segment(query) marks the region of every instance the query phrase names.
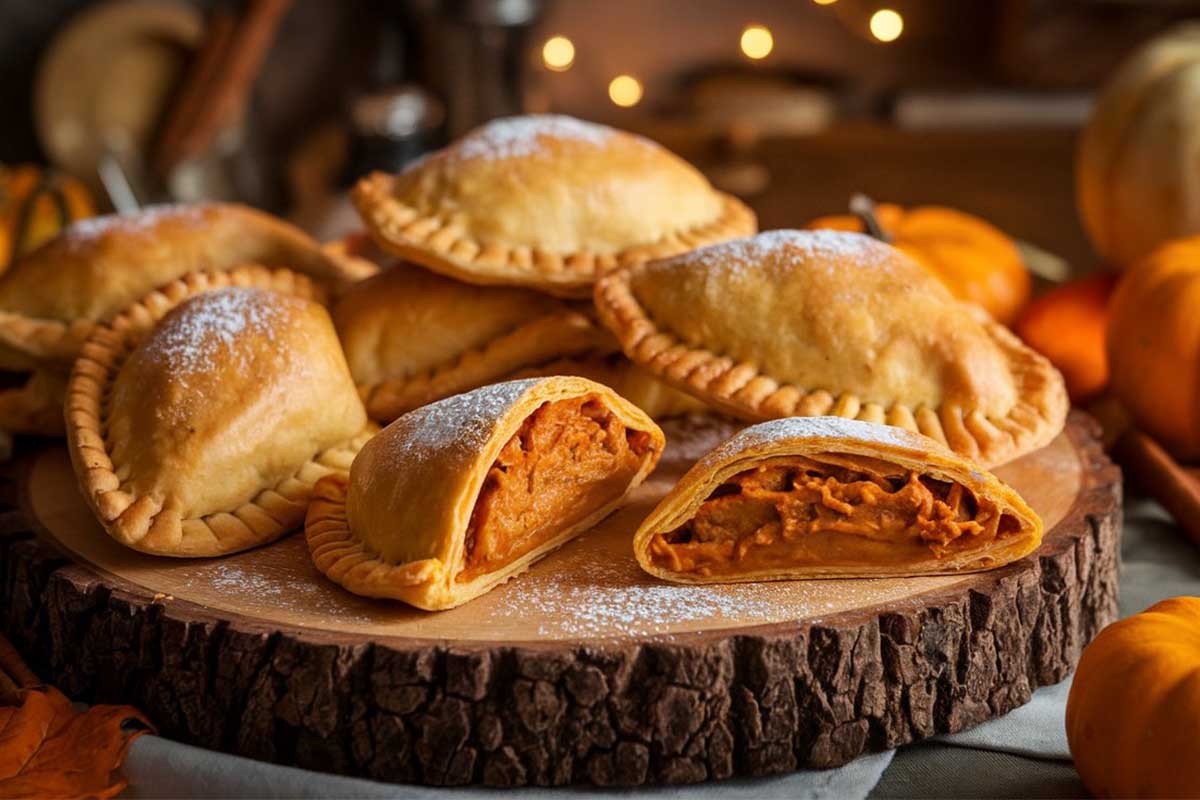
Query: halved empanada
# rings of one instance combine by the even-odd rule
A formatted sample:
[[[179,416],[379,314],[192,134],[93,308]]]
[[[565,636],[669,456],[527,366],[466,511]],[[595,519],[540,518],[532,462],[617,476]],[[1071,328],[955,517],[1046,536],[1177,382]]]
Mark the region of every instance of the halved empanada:
[[[971,308],[955,300],[937,279],[897,249],[866,236],[847,232],[780,230],[617,271],[598,282],[595,297],[601,320],[616,334],[628,356],[671,383],[713,405],[750,420],[828,414],[892,425],[920,432],[985,465],[998,464],[1049,443],[1062,429],[1069,403],[1059,371],[1000,324],[978,317]]]
[[[344,471],[371,430],[326,309],[318,301],[324,292],[308,278],[285,270],[243,267],[224,272],[194,273],[151,294],[93,332],[76,363],[68,387],[66,407],[68,447],[85,497],[110,535],[123,544],[145,552],[176,556],[207,556],[233,552],[270,541],[301,524],[314,481],[328,473]]]
[[[685,405],[676,393],[634,368],[621,355],[619,365],[604,358],[619,351],[619,345],[609,332],[595,321],[588,307],[527,290],[508,287],[483,287],[461,283],[416,267],[399,264],[351,288],[334,307],[333,315],[352,373],[371,418],[388,423],[405,412],[443,398],[509,378],[561,374],[588,377],[621,389],[631,389],[638,397],[627,396],[653,416]],[[643,406],[639,400],[656,404],[654,408]]]
[[[559,115],[533,115],[494,120],[395,176],[376,172],[358,182],[353,199],[366,225],[383,248],[426,267],[471,283],[527,286],[565,296],[587,296],[595,279],[607,269],[688,250],[701,245],[751,233],[756,229],[754,214],[737,199],[716,191],[696,169],[652,141],[611,128]]]
[[[749,427],[702,458],[661,501],[636,532],[633,549],[646,572],[675,582],[698,583],[813,578],[901,576],[976,571],[1004,565],[1035,551],[1042,539],[1042,521],[1012,488],[927,437],[897,428],[834,417],[779,419]]]
[[[59,236],[16,262],[0,279],[0,369],[26,369],[47,363],[68,367],[96,323],[106,321],[153,290],[194,271],[227,269],[247,262],[288,268],[334,285],[359,279],[376,270],[369,262],[328,251],[296,227],[266,213],[233,203],[151,207],[134,215],[98,217],[74,223]]]
[[[307,542],[317,569],[357,594],[398,599],[428,610],[449,608],[470,600],[528,568],[531,563],[593,525],[613,511],[656,465],[665,444],[661,430],[640,410],[604,386],[580,378],[556,377],[500,383],[440,401],[405,414],[363,447],[346,478],[334,475],[319,482],[306,521]]]

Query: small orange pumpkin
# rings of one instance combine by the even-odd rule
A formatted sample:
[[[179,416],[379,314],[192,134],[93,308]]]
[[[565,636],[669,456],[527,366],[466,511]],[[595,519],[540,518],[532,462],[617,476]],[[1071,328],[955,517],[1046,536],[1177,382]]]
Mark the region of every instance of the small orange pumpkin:
[[[31,163],[9,167],[0,166],[0,273],[6,270],[11,262],[52,238],[73,221],[95,215],[95,208],[90,192],[78,179],[52,170],[45,170]]]
[[[1066,733],[1076,767],[1087,788],[1098,797],[1200,797],[1200,738],[1197,734],[1197,722],[1200,718],[1200,597],[1181,597],[1164,600],[1149,609],[1106,627],[1084,651],[1073,679],[1066,710]]]
[[[1200,23],[1187,21],[1138,49],[1119,67],[1100,94],[1080,138],[1076,164],[1077,201],[1082,222],[1095,248],[1114,268],[1123,269],[1168,240],[1200,233],[1200,205],[1195,201],[1200,188],[1200,172],[1195,168],[1200,154],[1200,117],[1195,113],[1200,85]]]
[[[1014,326],[1014,331],[1028,344],[1048,358],[1063,374],[1071,399],[1079,403],[1098,394],[1107,386],[1109,371],[1106,350],[1106,336],[1109,301],[1116,284],[1116,277],[1107,273],[1100,273],[1063,284],[1038,297],[1025,309]]]
[[[811,229],[822,228],[871,233],[906,252],[938,277],[956,297],[982,307],[1001,323],[1010,324],[1028,301],[1031,291],[1031,279],[1020,252],[1011,238],[983,219],[947,207],[925,206],[906,209],[894,204],[873,204],[858,195],[852,202],[853,214],[817,218],[805,226]]]
[[[1124,275],[1111,301],[1107,343],[1112,389],[1140,427],[1182,461],[1200,460],[1200,236],[1169,242],[1133,266]]]

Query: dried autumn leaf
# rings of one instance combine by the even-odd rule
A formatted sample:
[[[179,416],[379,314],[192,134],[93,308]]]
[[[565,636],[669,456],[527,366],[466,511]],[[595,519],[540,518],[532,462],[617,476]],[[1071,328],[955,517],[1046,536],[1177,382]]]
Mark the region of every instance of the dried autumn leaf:
[[[26,798],[110,798],[121,792],[128,783],[119,771],[131,743],[140,734],[154,731],[149,722],[137,709],[126,706],[94,706],[81,713],[75,711],[70,700],[55,688],[32,685],[36,679],[6,640],[0,637],[0,740],[0,797],[22,800]]]

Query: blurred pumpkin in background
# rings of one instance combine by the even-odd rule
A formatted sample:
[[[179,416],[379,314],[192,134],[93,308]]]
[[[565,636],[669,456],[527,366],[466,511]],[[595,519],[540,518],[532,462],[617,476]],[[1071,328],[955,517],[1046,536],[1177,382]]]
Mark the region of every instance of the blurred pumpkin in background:
[[[1145,611],[1108,626],[1085,648],[1075,673],[1066,709],[1066,729],[1069,746],[1078,772],[1090,792],[1099,797],[1200,797],[1200,738],[1197,734],[1197,721],[1200,717],[1200,597],[1179,597],[1160,602]]]
[[[853,214],[822,217],[812,221],[806,227],[871,233],[909,254],[941,280],[956,297],[982,307],[1002,324],[1011,324],[1028,300],[1031,292],[1031,279],[1020,252],[1011,238],[983,219],[947,207],[923,206],[906,209],[894,204],[874,204],[859,195],[852,200]]]
[[[0,273],[6,270],[14,260],[52,238],[73,221],[95,215],[95,207],[91,194],[84,184],[76,178],[34,165],[27,164],[8,167],[0,166]]]
[[[1107,350],[1111,375],[1111,387],[1140,428],[1151,435],[1177,458],[1187,461],[1200,460],[1200,236],[1167,243],[1126,271],[1111,301],[1107,338]]]
[[[1185,23],[1142,47],[1123,63],[1101,93],[1080,140],[1076,167],[1077,201],[1084,226],[1096,250],[1114,268],[1124,268],[1168,240],[1200,232],[1200,23]]]
[[[1117,281],[1114,275],[1102,273],[1078,279],[1054,288],[1034,300],[1023,312],[1014,326],[1014,330],[1025,342],[1048,358],[1063,374],[1072,401],[1077,403],[1099,394],[1108,383],[1109,371],[1106,349],[1106,336],[1109,302]]]

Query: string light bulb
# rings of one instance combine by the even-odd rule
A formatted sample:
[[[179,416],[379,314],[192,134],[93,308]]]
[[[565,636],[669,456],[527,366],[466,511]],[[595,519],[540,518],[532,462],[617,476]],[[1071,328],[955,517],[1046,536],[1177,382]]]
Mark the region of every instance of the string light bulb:
[[[571,67],[575,58],[575,48],[573,42],[565,36],[558,35],[548,38],[542,48],[542,56],[543,62],[547,69],[558,72],[566,71]]]
[[[769,55],[773,49],[773,37],[770,29],[763,25],[756,24],[745,27],[741,34],[740,45],[742,51],[749,59],[760,60]]]
[[[901,36],[904,26],[903,17],[893,9],[885,8],[874,12],[870,18],[869,23],[870,32],[878,41],[886,43],[894,41]]]
[[[615,105],[626,108],[636,106],[643,97],[643,88],[641,82],[631,75],[621,74],[612,79],[608,87],[608,93],[611,100]]]

